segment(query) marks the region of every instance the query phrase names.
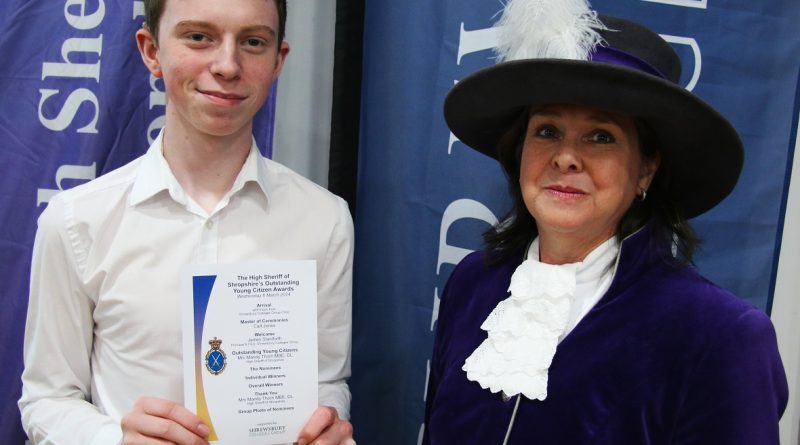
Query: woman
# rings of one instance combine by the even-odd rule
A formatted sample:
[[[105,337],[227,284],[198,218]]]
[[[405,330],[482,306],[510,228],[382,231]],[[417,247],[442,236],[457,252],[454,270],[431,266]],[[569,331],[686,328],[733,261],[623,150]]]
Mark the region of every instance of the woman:
[[[487,250],[467,256],[454,271],[442,296],[428,390],[424,444],[778,444],[778,421],[787,403],[787,384],[770,321],[764,313],[701,277],[690,265],[696,242],[687,219],[708,211],[735,187],[744,155],[737,133],[724,117],[678,85],[680,62],[670,45],[650,30],[629,21],[582,11],[572,20],[555,20],[550,12],[538,14],[547,24],[518,19],[527,2],[509,1],[502,19],[505,61],[461,80],[445,100],[445,117],[453,133],[472,148],[499,160],[507,174],[515,205],[509,217],[486,235]],[[556,59],[548,51],[563,44],[536,33],[559,22],[584,24],[579,43],[569,48],[585,48],[584,60]]]

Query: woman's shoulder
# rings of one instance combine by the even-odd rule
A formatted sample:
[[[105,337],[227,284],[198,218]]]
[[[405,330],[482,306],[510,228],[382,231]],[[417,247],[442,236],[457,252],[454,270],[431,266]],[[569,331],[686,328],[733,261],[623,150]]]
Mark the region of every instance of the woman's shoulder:
[[[455,306],[481,312],[485,310],[490,310],[501,300],[508,296],[508,288],[512,274],[522,260],[522,253],[511,258],[498,263],[491,263],[485,251],[480,250],[468,254],[461,259],[450,275],[441,297],[442,307]]]
[[[449,282],[473,281],[477,280],[481,281],[492,280],[503,282],[507,286],[511,276],[516,268],[522,261],[523,252],[514,253],[513,255],[509,255],[498,262],[493,254],[482,249],[468,254],[457,264],[450,277]]]
[[[631,308],[643,324],[651,326],[670,326],[670,335],[675,343],[683,344],[686,349],[700,351],[719,348],[725,345],[747,342],[752,345],[774,344],[775,338],[774,328],[768,316],[764,311],[700,274],[696,269],[690,266],[679,268],[666,266],[658,272],[643,277],[636,291],[631,293]]]
[[[465,269],[472,270],[479,270],[486,267],[486,263],[487,255],[486,251],[482,250],[477,250],[467,254],[462,260],[458,262],[455,270],[461,270]]]
[[[693,266],[686,266],[681,268],[664,272],[664,280],[659,286],[665,298],[669,299],[671,303],[689,310],[709,315],[713,312],[722,315],[727,318],[741,316],[745,314],[762,313],[766,319],[766,314],[741,297],[722,287],[701,274]]]
[[[742,435],[746,431],[770,431],[786,406],[787,396],[786,379],[777,345],[775,329],[766,312],[704,277],[691,267],[682,273],[688,285],[685,292],[673,292],[672,297],[675,301],[673,316],[676,338],[683,339],[685,363],[691,371],[691,394],[687,395],[684,411],[687,417],[699,416],[709,412],[731,412],[748,413],[748,419],[739,419],[740,424],[734,426],[726,419],[709,419],[709,425],[716,422],[720,425],[708,426],[708,431],[727,431],[733,437]],[[768,443],[753,439],[752,443]]]

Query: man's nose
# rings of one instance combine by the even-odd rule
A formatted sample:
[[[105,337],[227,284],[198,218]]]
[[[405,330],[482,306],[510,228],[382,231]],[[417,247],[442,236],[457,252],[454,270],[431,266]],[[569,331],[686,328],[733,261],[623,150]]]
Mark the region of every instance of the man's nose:
[[[231,40],[227,40],[217,47],[211,69],[214,75],[227,80],[236,79],[239,75],[241,70],[239,56],[238,46],[236,42]]]

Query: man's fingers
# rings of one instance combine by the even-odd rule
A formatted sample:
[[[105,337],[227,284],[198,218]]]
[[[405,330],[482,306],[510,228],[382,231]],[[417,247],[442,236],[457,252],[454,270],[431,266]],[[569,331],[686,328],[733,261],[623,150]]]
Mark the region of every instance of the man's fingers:
[[[309,445],[348,445],[348,443],[356,444],[352,440],[353,428],[350,422],[337,419],[335,422],[326,429],[314,440]]]
[[[155,439],[162,439],[170,443],[185,445],[203,445],[208,443],[204,439],[175,422],[171,420],[152,416],[141,415],[137,416],[126,417],[123,421],[123,431],[126,435],[131,434],[134,436],[142,436]]]
[[[144,436],[140,434],[136,433],[126,433],[123,438],[118,445],[174,445],[174,443],[170,441],[162,439]]]
[[[317,408],[303,428],[298,438],[298,445],[307,445],[321,435],[323,431],[335,422],[338,418],[338,414],[334,408],[326,406],[322,406]]]
[[[152,416],[170,420],[180,425],[187,430],[199,436],[206,436],[209,432],[208,427],[202,423],[201,419],[183,406],[167,400],[152,398],[141,398],[137,403],[145,414]]]
[[[182,406],[166,400],[151,398],[141,398],[136,403],[131,413],[122,418],[121,424],[124,437],[124,443],[172,443],[180,445],[205,445],[209,443],[203,438],[208,434],[208,429],[198,417]],[[150,440],[140,440],[146,438]]]

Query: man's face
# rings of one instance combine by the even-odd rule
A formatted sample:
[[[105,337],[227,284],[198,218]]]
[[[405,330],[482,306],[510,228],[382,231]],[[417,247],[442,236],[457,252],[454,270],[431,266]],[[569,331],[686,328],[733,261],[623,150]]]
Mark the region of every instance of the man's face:
[[[186,135],[195,132],[212,136],[225,137],[252,133],[252,118],[267,98],[271,85],[279,76],[289,45],[277,43],[278,15],[274,0],[168,0],[159,24],[159,42],[154,42],[146,29],[137,32],[137,41],[146,64],[152,73],[164,79],[167,98],[167,126],[182,127]]]

